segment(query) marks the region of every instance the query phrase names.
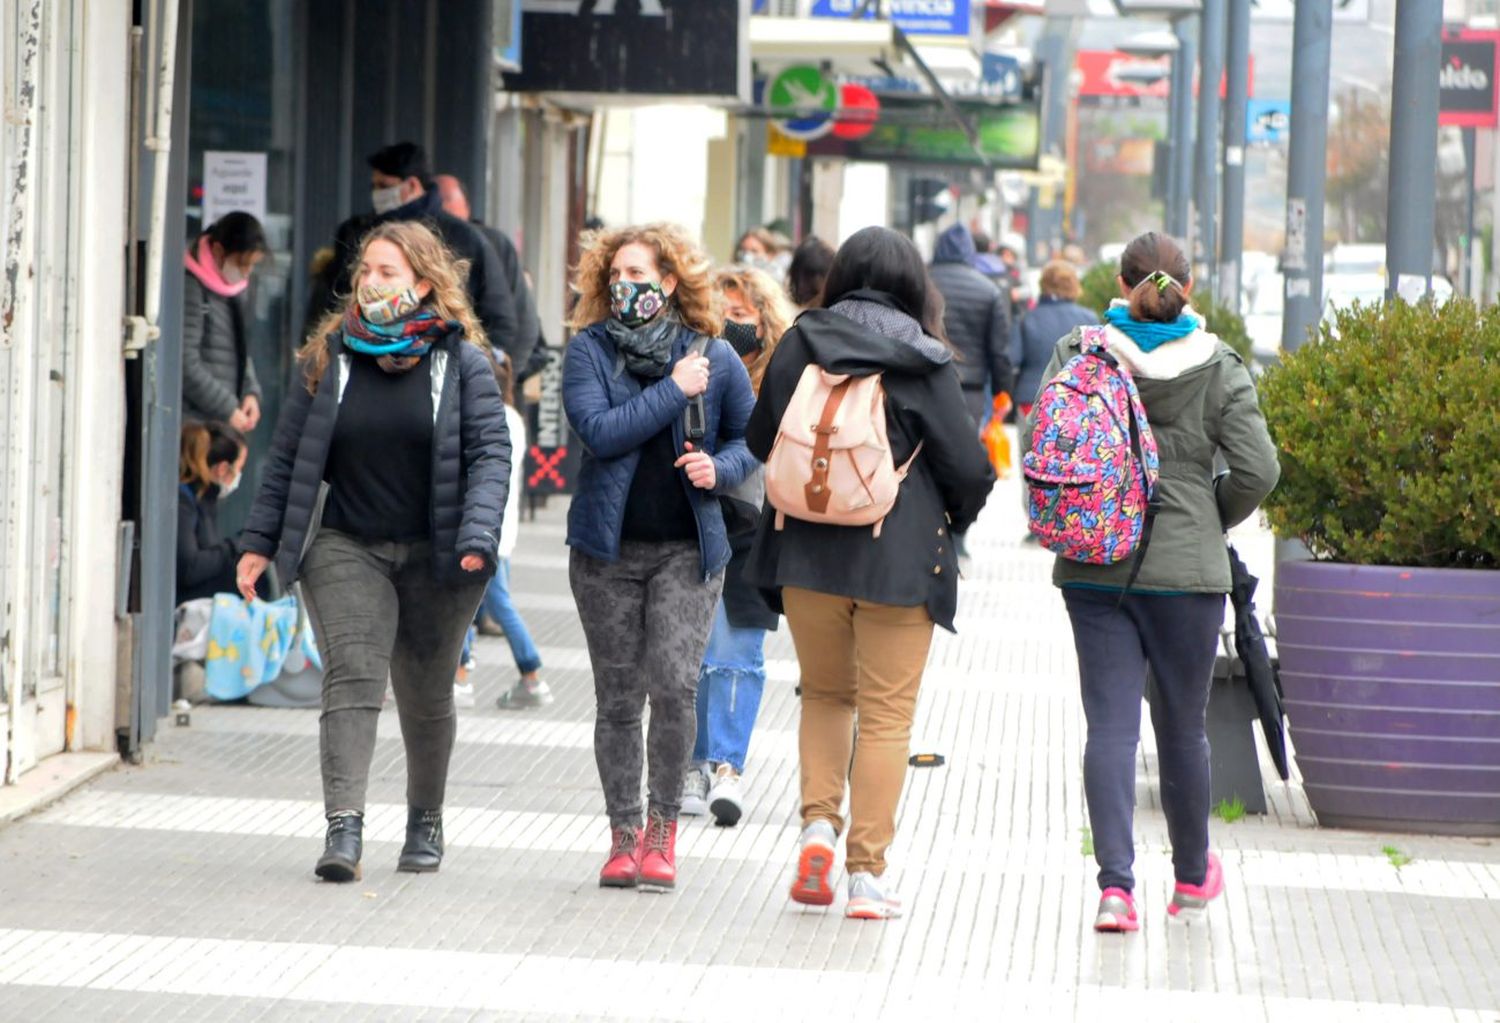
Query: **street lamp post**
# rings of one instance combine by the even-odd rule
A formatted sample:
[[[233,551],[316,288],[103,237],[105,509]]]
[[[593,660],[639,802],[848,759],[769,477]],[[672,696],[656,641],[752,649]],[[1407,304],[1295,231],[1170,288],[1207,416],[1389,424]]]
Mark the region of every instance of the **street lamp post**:
[[[1192,122],[1193,100],[1193,80],[1196,51],[1196,17],[1178,17],[1172,24],[1178,41],[1178,48],[1173,58],[1170,92],[1169,133],[1171,168],[1168,179],[1167,228],[1169,235],[1186,241],[1190,231],[1190,203],[1193,169],[1193,137]]]
[[[1323,267],[1323,231],[1330,75],[1332,0],[1299,0],[1296,6],[1293,34],[1293,72],[1287,189],[1286,238],[1283,254],[1284,288],[1282,351],[1293,352],[1304,343],[1308,331],[1321,316]]]
[[[1224,71],[1226,39],[1226,0],[1204,0],[1201,17],[1195,186],[1197,271],[1214,294],[1217,272],[1218,180],[1220,103],[1219,90]]]
[[[1224,116],[1222,222],[1218,288],[1223,302],[1234,312],[1241,313],[1245,186],[1245,165],[1247,134],[1248,77],[1250,32],[1250,0],[1229,0],[1227,55],[1227,82]]]
[[[1396,12],[1387,224],[1387,295],[1409,294],[1402,281],[1419,282],[1421,294],[1427,294],[1431,285],[1435,223],[1436,170],[1443,6],[1430,0],[1399,0]]]

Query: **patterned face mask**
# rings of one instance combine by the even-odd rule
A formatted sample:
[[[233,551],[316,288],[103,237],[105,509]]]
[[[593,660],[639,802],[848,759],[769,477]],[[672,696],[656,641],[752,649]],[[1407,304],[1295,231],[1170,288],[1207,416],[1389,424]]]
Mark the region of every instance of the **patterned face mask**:
[[[361,314],[368,323],[379,326],[383,326],[403,319],[420,307],[421,299],[413,286],[377,285],[366,285],[359,288],[357,296]]]
[[[611,306],[615,318],[628,327],[638,327],[653,320],[666,305],[666,296],[659,282],[634,282],[622,280],[610,285]]]

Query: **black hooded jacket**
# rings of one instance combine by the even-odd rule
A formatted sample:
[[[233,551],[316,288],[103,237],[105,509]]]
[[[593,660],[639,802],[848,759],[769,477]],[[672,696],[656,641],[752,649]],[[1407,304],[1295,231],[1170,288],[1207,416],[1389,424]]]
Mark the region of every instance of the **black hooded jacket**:
[[[431,187],[421,196],[383,215],[356,215],[341,223],[336,235],[333,259],[327,264],[313,290],[309,322],[310,327],[325,313],[342,307],[343,299],[352,292],[352,277],[364,235],[378,225],[391,222],[421,221],[434,230],[455,256],[469,263],[466,293],[492,347],[510,354],[514,366],[525,366],[535,342],[526,344],[520,328],[515,297],[495,249],[476,226],[444,212],[437,190]]]
[[[895,463],[903,464],[921,442],[923,446],[877,539],[870,527],[829,526],[786,518],[784,530],[777,531],[775,514],[763,515],[745,578],[769,592],[774,607],[780,611],[780,588],[790,586],[896,606],[926,606],[935,623],[952,631],[956,607],[958,566],[950,532],[965,530],[976,519],[994,483],[993,471],[967,412],[951,355],[888,297],[875,291],[854,292],[831,310],[807,310],[781,340],[769,364],[745,437],[752,454],[763,461],[769,457],[784,413],[807,365],[816,364],[832,372],[863,377],[882,371],[889,431]]]
[[[962,387],[972,390],[989,387],[998,392],[1009,392],[1013,385],[1013,368],[1008,354],[1010,343],[1010,322],[1009,301],[995,284],[973,265],[976,251],[972,237],[967,228],[960,224],[948,228],[939,239],[929,274],[945,300],[944,325],[950,341],[960,356],[957,365]]]

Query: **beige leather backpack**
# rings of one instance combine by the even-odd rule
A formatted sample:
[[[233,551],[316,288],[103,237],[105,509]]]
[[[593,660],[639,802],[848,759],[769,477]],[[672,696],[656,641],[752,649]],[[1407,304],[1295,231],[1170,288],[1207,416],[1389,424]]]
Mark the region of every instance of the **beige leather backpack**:
[[[921,449],[921,443],[904,465],[896,467],[890,447],[881,374],[858,377],[831,373],[816,365],[806,366],[781,420],[778,435],[766,465],[766,495],[777,512],[776,529],[783,529],[786,516],[809,522],[847,526],[871,526],[878,539],[883,522],[895,504],[900,486]]]

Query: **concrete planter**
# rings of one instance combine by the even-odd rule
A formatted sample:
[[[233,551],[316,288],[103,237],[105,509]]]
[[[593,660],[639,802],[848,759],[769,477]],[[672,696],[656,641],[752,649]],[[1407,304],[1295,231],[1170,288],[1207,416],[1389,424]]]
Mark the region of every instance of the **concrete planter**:
[[[1325,826],[1445,834],[1500,835],[1500,571],[1398,568],[1318,562],[1291,562],[1278,565],[1275,589],[1277,641],[1290,732],[1309,800],[1320,823]]]

